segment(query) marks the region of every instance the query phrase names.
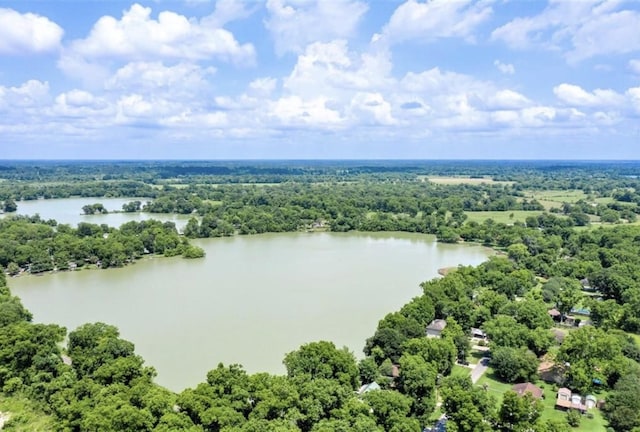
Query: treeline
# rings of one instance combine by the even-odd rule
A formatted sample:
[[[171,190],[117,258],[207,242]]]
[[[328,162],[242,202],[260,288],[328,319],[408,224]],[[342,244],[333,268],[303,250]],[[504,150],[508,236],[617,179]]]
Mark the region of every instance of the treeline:
[[[161,222],[153,220],[127,222],[118,229],[104,225],[99,225],[82,222],[75,228],[68,225],[60,224],[53,220],[44,221],[39,217],[13,216],[0,220],[0,264],[12,275],[26,270],[33,274],[47,271],[75,269],[90,265],[96,265],[102,268],[117,267],[132,262],[146,254],[161,254],[167,256],[181,255],[191,258],[201,257],[205,254],[201,248],[191,245],[186,238],[180,235],[172,222]]]

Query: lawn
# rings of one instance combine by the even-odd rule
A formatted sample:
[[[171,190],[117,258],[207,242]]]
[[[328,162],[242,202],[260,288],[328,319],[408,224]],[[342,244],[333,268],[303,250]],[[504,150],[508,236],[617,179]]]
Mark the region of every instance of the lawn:
[[[17,395],[13,396],[8,396],[0,393],[0,412],[9,415],[9,419],[4,429],[14,431],[44,432],[53,430],[52,418],[44,413],[31,401],[26,398]]]
[[[553,419],[566,419],[566,412],[555,409],[556,392],[552,385],[539,381],[535,383],[542,388],[544,393],[543,405],[544,409],[541,416],[542,420]],[[486,385],[488,391],[496,397],[499,407],[502,401],[504,393],[512,388],[512,384],[508,384],[500,381],[495,375],[493,370],[490,366],[486,372],[476,384],[481,387]],[[606,421],[599,410],[593,409],[588,412],[594,415],[591,420],[587,416],[583,416],[579,428],[572,428],[572,431],[581,432],[602,432],[606,431]],[[598,398],[604,398],[604,395],[597,395]]]
[[[467,367],[459,365],[454,365],[451,372],[451,376],[469,376],[471,373],[471,369]]]
[[[493,221],[500,223],[511,224],[517,221],[521,222],[525,222],[526,218],[530,216],[536,217],[543,213],[542,211],[507,210],[509,211],[469,211],[465,212],[468,221],[473,221],[479,223],[481,223],[488,219],[493,219]]]
[[[566,412],[564,411],[555,409],[556,393],[552,385],[539,382],[536,384],[543,387],[544,395],[543,403],[544,407],[541,417],[542,420],[559,420],[566,419]],[[593,418],[591,419],[586,416],[582,416],[580,426],[572,429],[578,432],[602,432],[606,431],[606,421],[603,417],[601,411],[597,409],[592,409],[587,412],[593,414]],[[597,397],[602,397],[601,395]]]

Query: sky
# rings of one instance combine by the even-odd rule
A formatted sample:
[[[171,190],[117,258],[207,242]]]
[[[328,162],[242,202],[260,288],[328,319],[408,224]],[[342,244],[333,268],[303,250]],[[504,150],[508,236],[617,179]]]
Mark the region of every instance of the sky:
[[[640,159],[640,1],[604,0],[375,0],[285,0],[245,1],[232,0],[78,1],[70,0],[0,1],[0,159]]]

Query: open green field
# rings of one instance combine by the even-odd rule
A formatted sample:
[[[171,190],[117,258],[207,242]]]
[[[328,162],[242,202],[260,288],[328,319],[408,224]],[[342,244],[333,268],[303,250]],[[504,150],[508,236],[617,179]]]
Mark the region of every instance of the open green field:
[[[465,212],[468,218],[467,220],[481,223],[488,219],[493,219],[495,222],[509,224],[513,223],[517,221],[521,222],[525,222],[526,218],[530,216],[538,216],[544,212],[540,211],[510,210],[512,211],[475,211]]]
[[[4,425],[4,428],[0,427],[0,429],[21,432],[43,432],[53,430],[52,418],[40,411],[34,403],[26,398],[16,395],[10,396],[0,393],[0,413],[9,418]]]
[[[580,200],[587,200],[588,196],[581,190],[543,190],[541,191],[525,191],[524,194],[526,199],[535,199],[543,205],[546,210],[553,208],[560,208],[563,203],[574,203]],[[615,201],[610,197],[600,197],[589,200],[594,203],[603,204],[609,203]]]
[[[438,184],[448,185],[471,184],[469,185],[489,184],[493,184],[510,185],[516,183],[511,181],[496,181],[489,177],[479,178],[473,178],[461,176],[462,177],[454,176],[447,177],[445,176],[417,176],[418,180],[423,181],[427,181]]]

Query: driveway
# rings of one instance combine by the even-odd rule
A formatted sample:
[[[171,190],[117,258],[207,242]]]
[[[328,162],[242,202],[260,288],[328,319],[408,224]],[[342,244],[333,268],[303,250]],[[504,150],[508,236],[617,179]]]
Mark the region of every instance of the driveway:
[[[489,357],[482,357],[471,373],[471,377],[472,383],[476,383],[485,372],[488,367],[490,361]]]

